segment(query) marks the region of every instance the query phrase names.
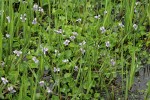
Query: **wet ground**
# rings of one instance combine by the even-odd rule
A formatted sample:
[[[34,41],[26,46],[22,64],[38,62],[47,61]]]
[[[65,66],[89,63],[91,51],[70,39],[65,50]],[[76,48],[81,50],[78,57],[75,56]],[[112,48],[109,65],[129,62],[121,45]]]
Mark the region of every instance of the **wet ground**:
[[[144,100],[145,92],[148,87],[147,88],[147,84],[150,80],[150,65],[147,64],[147,65],[140,69],[136,74],[139,74],[135,77],[134,84],[132,87],[130,93],[131,91],[131,95],[129,96],[130,98],[129,97],[130,100],[133,99],[140,100]]]

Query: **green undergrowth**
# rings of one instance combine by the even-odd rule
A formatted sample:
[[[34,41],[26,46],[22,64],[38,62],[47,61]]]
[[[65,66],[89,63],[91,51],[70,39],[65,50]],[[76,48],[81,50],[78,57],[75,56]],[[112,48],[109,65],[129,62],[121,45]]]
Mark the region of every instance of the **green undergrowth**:
[[[133,94],[129,93],[134,83],[134,78],[141,67],[144,67],[144,64],[150,64],[150,11],[149,13],[150,5],[149,0],[138,0],[140,1],[132,0],[28,0],[24,1],[20,0],[1,0],[0,4],[0,75],[1,79],[0,84],[0,99],[19,100],[61,100],[86,100],[126,100]],[[150,85],[147,83],[148,88],[145,90],[144,95],[145,100],[149,99],[149,89]],[[119,80],[119,82],[115,81]]]

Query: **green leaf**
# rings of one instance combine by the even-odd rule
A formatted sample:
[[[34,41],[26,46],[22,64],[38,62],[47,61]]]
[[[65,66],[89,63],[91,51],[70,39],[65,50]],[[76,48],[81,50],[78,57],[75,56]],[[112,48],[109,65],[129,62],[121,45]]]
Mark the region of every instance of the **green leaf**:
[[[71,76],[71,73],[66,73],[64,76],[64,78],[67,78]]]

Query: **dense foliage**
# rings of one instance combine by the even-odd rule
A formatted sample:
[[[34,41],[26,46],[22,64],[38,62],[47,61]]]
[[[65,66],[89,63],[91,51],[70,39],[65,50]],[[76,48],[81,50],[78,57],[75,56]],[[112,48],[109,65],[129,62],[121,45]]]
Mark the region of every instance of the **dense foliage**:
[[[21,100],[33,100],[37,99],[44,100],[60,100],[72,100],[76,99],[83,100],[87,99],[90,100],[103,100],[126,99],[130,98],[135,99],[137,95],[131,92],[135,77],[139,70],[144,67],[145,64],[150,64],[150,5],[149,0],[143,0],[139,1],[133,0],[25,0],[27,1],[19,0],[0,0],[0,62],[1,60],[0,69],[0,75],[1,79],[0,84],[0,99]],[[143,98],[147,99],[150,94],[150,82],[146,84],[149,88],[139,91],[143,93]]]

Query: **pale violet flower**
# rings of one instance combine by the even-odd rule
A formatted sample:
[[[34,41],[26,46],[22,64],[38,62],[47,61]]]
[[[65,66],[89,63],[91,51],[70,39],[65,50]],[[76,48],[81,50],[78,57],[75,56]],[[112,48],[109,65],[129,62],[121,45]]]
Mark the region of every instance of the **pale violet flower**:
[[[116,60],[112,59],[110,61],[113,67],[116,63],[115,61]]]
[[[6,78],[2,77],[1,78],[1,79],[3,83],[3,84],[7,84],[8,82],[8,80]]]
[[[69,62],[69,60],[68,59],[64,59],[64,60],[61,61],[65,63]]]
[[[38,11],[43,13],[44,11],[42,7],[39,7]]]
[[[59,30],[53,30],[57,33],[60,34],[64,32],[62,29],[57,29]]]
[[[123,22],[118,23],[118,25],[122,28],[125,26],[121,23]]]
[[[40,7],[36,4],[33,5],[33,10],[36,11],[38,11],[38,7]]]
[[[10,36],[10,34],[6,34],[6,37],[9,38]]]
[[[65,40],[63,44],[66,46],[69,45],[70,41],[71,40]]]
[[[140,2],[136,2],[135,4],[136,6],[142,4]]]
[[[100,19],[100,15],[96,15],[98,16],[94,16],[95,19]]]
[[[80,22],[83,20],[80,18],[79,18],[75,21]]]
[[[136,24],[133,24],[133,27],[136,31],[138,27]]]
[[[59,51],[55,49],[54,53],[55,51],[55,56],[60,56],[60,55]]]
[[[106,31],[105,27],[103,25],[101,28],[100,26],[101,33],[105,33]]]
[[[74,41],[73,40],[77,37],[74,36],[70,36],[70,40]]]
[[[82,48],[80,48],[81,53],[84,54],[85,52],[86,51]]]
[[[107,12],[105,9],[104,14],[104,15],[108,13]]]
[[[15,93],[16,91],[11,85],[9,88],[8,86],[8,91],[11,93]]]
[[[110,42],[108,40],[106,43],[105,41],[106,47],[110,47]]]
[[[1,61],[0,65],[3,66],[5,65],[5,62]]]
[[[27,18],[26,19],[26,14],[21,14],[20,19],[23,21],[21,22],[25,22]]]
[[[60,70],[60,68],[58,68],[54,67],[54,72],[59,72]]]
[[[74,69],[76,71],[78,71],[78,66],[75,66]]]
[[[44,81],[40,81],[39,84],[42,88],[43,87],[45,83]]]
[[[12,52],[18,56],[20,56],[22,53],[22,51],[15,50]]]
[[[37,19],[35,17],[32,22],[32,24],[37,24]]]
[[[59,53],[59,51],[55,49],[54,53],[55,51],[55,54],[57,54]]]
[[[39,61],[36,57],[33,57],[32,60],[37,64]]]
[[[10,16],[7,16],[6,18],[8,22],[9,24],[10,22]]]
[[[48,50],[49,49],[45,47],[43,48],[42,49],[43,53],[46,54],[46,53]]]
[[[83,42],[79,43],[80,46],[84,46],[86,43],[85,41],[81,41]]]
[[[76,36],[79,34],[76,32],[72,32],[73,35]]]
[[[137,13],[138,12],[135,8],[134,12]]]
[[[46,90],[47,90],[47,93],[52,93],[52,91],[48,86]]]

